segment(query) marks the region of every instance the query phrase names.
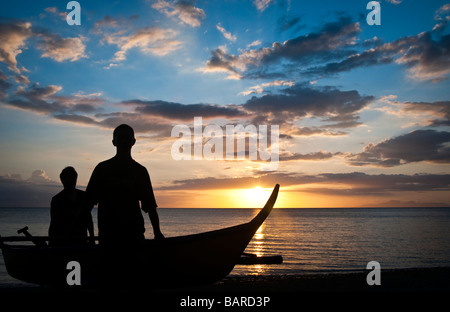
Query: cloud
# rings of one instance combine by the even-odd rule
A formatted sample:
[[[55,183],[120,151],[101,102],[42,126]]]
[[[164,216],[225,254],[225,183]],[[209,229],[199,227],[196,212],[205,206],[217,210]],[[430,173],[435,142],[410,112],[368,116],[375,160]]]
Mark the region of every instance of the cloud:
[[[74,123],[86,125],[99,125],[99,122],[90,117],[82,115],[76,114],[58,114],[54,115],[55,119],[69,122]]]
[[[256,50],[243,51],[238,55],[228,55],[224,49],[220,48],[212,51],[212,57],[207,62],[204,69],[205,72],[220,71],[225,71],[240,78],[246,78],[281,77],[286,75],[286,67],[279,68],[283,62],[288,62],[288,66],[291,71],[298,71],[298,67],[305,66],[309,66],[315,62],[339,58],[353,53],[353,50],[348,50],[355,45],[356,35],[361,31],[358,23],[353,23],[350,18],[342,17],[336,22],[326,24],[321,28],[319,32],[299,36],[293,39],[288,40],[283,43],[278,42],[274,42],[271,47],[267,47]]]
[[[182,24],[186,24],[193,27],[197,27],[201,25],[201,20],[205,18],[206,14],[203,10],[194,6],[188,2],[185,1],[171,2],[163,0],[156,0],[151,7],[163,13],[169,17],[175,17],[179,19]]]
[[[378,174],[370,175],[362,172],[340,173],[324,173],[312,175],[299,173],[273,172],[272,173],[260,175],[256,177],[220,178],[210,177],[180,180],[175,180],[172,185],[159,188],[161,190],[177,190],[181,189],[188,190],[236,189],[241,189],[252,188],[256,185],[266,188],[271,188],[278,182],[282,187],[292,189],[297,186],[299,192],[327,195],[347,196],[388,195],[396,193],[409,192],[438,192],[450,190],[450,175],[446,174],[416,174],[412,175],[398,174]]]
[[[229,72],[229,78],[239,79],[278,78],[293,77],[305,75],[325,77],[358,68],[378,65],[395,64],[403,65],[408,71],[410,77],[417,80],[427,80],[438,82],[447,78],[450,73],[450,35],[442,35],[442,31],[450,19],[450,8],[446,4],[436,12],[436,19],[440,21],[433,31],[426,31],[414,36],[406,36],[390,42],[384,43],[377,37],[360,43],[357,37],[361,30],[359,23],[353,21],[347,17],[341,17],[335,22],[326,24],[318,31],[287,40],[283,43],[275,42],[269,47],[241,51],[239,55],[230,54],[223,48],[217,48],[211,52],[211,56],[202,70],[206,72]],[[297,24],[299,19],[286,20],[284,27]]]
[[[263,43],[259,40],[256,40],[247,45],[247,49],[251,47],[260,45]]]
[[[332,131],[332,130],[315,127],[298,127],[292,134],[291,132],[292,135],[305,136],[313,136],[317,135],[322,136],[340,136],[347,135],[347,133],[343,131]]]
[[[100,20],[96,21],[94,25],[91,30],[92,33],[96,34],[100,34],[104,32],[109,29],[113,29],[122,28],[126,25],[135,20],[140,16],[136,15],[133,15],[128,18],[120,18],[112,17],[108,15],[106,15]]]
[[[403,106],[402,111],[409,113],[414,112],[423,115],[424,113],[428,114],[433,118],[428,121],[430,126],[450,126],[450,101],[438,101],[436,102],[406,102],[400,104]]]
[[[318,176],[319,182],[316,182],[315,185],[309,188],[302,188],[302,191],[327,195],[352,196],[359,196],[375,195],[379,196],[393,194],[400,194],[404,192],[436,192],[447,191],[450,189],[449,174],[417,174],[411,175],[397,174],[387,175],[385,174],[371,175],[359,172],[352,173],[326,173]],[[332,188],[328,185],[335,185],[339,187]],[[320,184],[324,185],[322,188]]]
[[[336,152],[338,153],[333,153],[329,152],[319,151],[320,152],[315,152],[306,154],[296,153],[285,153],[280,155],[279,158],[280,161],[291,161],[295,160],[316,161],[328,160],[332,158],[337,155],[341,155],[343,153]]]
[[[61,20],[66,21],[67,16],[67,12],[60,12],[57,7],[48,7],[44,9],[44,11],[52,15],[57,17]],[[40,17],[43,18],[44,18],[46,14],[40,14]]]
[[[175,39],[177,32],[171,29],[165,29],[157,27],[148,27],[140,29],[129,35],[125,35],[121,32],[110,34],[106,34],[103,39],[105,41],[109,44],[117,45],[120,49],[114,55],[113,62],[118,62],[126,60],[126,54],[130,49],[137,48],[143,53],[152,55],[163,56],[181,48],[181,42]]]
[[[221,26],[220,27],[220,23],[216,25],[216,27],[223,35],[227,40],[234,42],[238,39],[237,38],[236,36],[231,34],[231,33],[226,31],[226,29]]]
[[[0,69],[0,101],[8,96],[7,90],[13,85],[7,81],[8,79],[8,78]]]
[[[348,163],[352,165],[359,166],[391,167],[414,162],[419,162],[423,161],[433,163],[450,163],[450,132],[439,132],[435,130],[417,130],[407,134],[385,140],[377,144],[372,143],[365,146],[363,152],[356,154],[352,154],[347,156]]]
[[[246,95],[255,94],[259,94],[264,92],[264,88],[276,86],[288,86],[292,87],[296,84],[292,81],[277,80],[264,83],[254,86],[250,87],[246,90],[239,93],[239,95],[248,96]]]
[[[415,41],[397,61],[399,63],[404,64],[409,67],[410,72],[413,78],[420,80],[426,80],[439,81],[446,78],[447,75],[450,74],[450,35],[444,36],[437,41],[433,40],[430,32],[426,32],[414,37]]]
[[[36,170],[32,172],[31,177],[27,180],[33,183],[54,183],[46,174],[44,170]]]
[[[242,77],[240,71],[244,71],[247,65],[245,62],[241,61],[242,57],[232,55],[228,55],[226,51],[222,48],[219,48],[212,51],[212,56],[207,62],[204,68],[199,70],[205,73],[214,72],[226,72],[230,74],[228,77],[230,79],[241,79]]]
[[[337,62],[332,62],[322,66],[314,67],[309,68],[306,72],[313,74],[328,75],[351,70],[356,68],[395,63],[404,65],[408,68],[411,78],[419,80],[429,80],[437,82],[446,78],[450,72],[450,35],[446,35],[434,40],[430,32],[424,32],[415,36],[404,37],[389,43],[385,43],[364,51],[350,55],[344,59]]]
[[[336,122],[333,124],[328,124],[327,127],[343,128],[348,127],[353,127],[359,124],[356,120],[359,118],[358,112],[367,106],[374,100],[374,96],[362,96],[356,90],[346,91],[341,91],[333,87],[318,87],[314,88],[306,85],[298,85],[282,90],[280,94],[269,94],[258,98],[254,96],[243,105],[246,110],[255,114],[259,120],[265,120],[266,123],[284,124],[298,120],[303,117],[321,117],[326,122]]]
[[[445,4],[439,8],[435,13],[435,20],[436,20],[440,22],[433,27],[433,31],[441,32],[445,29],[447,25],[450,20],[450,4]]]
[[[87,58],[85,51],[86,47],[84,43],[87,39],[83,37],[64,38],[59,35],[46,32],[41,32],[36,35],[41,38],[41,42],[36,47],[42,51],[42,57],[47,57],[52,59],[58,62],[69,61],[73,62],[79,60],[83,58]]]
[[[52,196],[56,195],[62,188],[61,183],[59,183],[50,179],[43,170],[35,170],[28,179],[23,180],[19,174],[4,175],[0,177],[0,207],[49,207]]]
[[[29,78],[22,74],[28,70],[19,66],[17,60],[17,56],[22,53],[22,50],[28,48],[25,42],[29,39],[37,39],[37,48],[42,51],[41,56],[53,59],[58,62],[69,61],[75,61],[88,57],[85,53],[86,46],[85,45],[86,38],[82,37],[64,38],[57,34],[55,34],[43,29],[36,29],[28,22],[6,20],[0,23],[0,61],[8,65],[8,69],[15,73],[13,79],[18,83],[26,85],[30,83]]]
[[[101,108],[104,103],[103,99],[95,96],[81,96],[77,95],[71,96],[61,96],[56,94],[62,90],[62,86],[52,85],[41,87],[38,82],[27,88],[19,86],[14,95],[10,96],[2,102],[5,104],[25,110],[31,111],[37,113],[42,113],[52,115],[70,114],[78,112],[85,113],[91,113],[101,111]]]
[[[258,10],[258,11],[262,12],[269,6],[272,1],[273,0],[253,0],[253,4],[255,5]]]
[[[397,5],[401,4],[402,0],[386,0],[387,2]]]
[[[27,22],[13,21],[14,22],[6,23],[0,22],[0,61],[1,61],[7,64],[9,69],[15,73],[20,74],[21,70],[18,66],[16,58],[18,54],[22,53],[22,49],[26,48],[25,42],[28,38],[32,36],[33,32],[32,33],[31,23]]]
[[[135,106],[135,111],[136,113],[166,118],[173,120],[186,120],[193,121],[195,116],[201,116],[204,118],[213,118],[222,117],[227,118],[244,117],[248,116],[246,112],[233,105],[223,106],[208,104],[184,104],[161,101],[152,101],[130,100],[128,101],[123,101],[122,104]]]
[[[293,28],[301,21],[301,18],[299,17],[290,17],[284,16],[278,19],[278,28],[280,32],[283,32]],[[302,26],[298,26],[294,29],[298,31],[301,27]]]

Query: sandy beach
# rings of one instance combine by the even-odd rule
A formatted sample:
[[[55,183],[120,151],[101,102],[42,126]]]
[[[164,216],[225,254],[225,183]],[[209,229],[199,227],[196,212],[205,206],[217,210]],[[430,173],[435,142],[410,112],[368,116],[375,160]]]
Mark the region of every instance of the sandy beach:
[[[28,284],[0,285],[0,297],[4,303],[9,301],[32,307],[43,305],[59,306],[59,302],[70,302],[71,306],[85,308],[87,304],[91,307],[117,306],[142,308],[144,302],[157,311],[187,311],[216,310],[227,311],[234,310],[295,311],[310,304],[324,308],[344,307],[351,311],[362,307],[381,308],[393,305],[412,308],[418,304],[426,303],[431,307],[439,307],[446,299],[446,295],[450,290],[450,268],[432,268],[385,270],[381,273],[381,286],[368,286],[366,280],[367,272],[347,273],[251,276],[231,276],[213,284],[185,288],[163,289],[136,289],[120,290],[116,288],[105,290],[70,288],[59,289]]]
[[[368,286],[366,279],[368,272],[315,274],[279,275],[231,276],[212,284],[182,288],[148,290],[157,293],[201,293],[208,292],[215,293],[219,292],[266,293],[271,292],[275,293],[294,292],[410,292],[424,291],[429,292],[450,292],[450,267],[443,268],[430,268],[383,270],[381,274],[381,285]],[[31,284],[23,283],[21,284],[10,284],[0,285],[0,293],[48,293],[65,291],[70,292],[76,290],[68,288],[63,290]],[[82,292],[94,292],[97,290],[90,290],[77,289]]]

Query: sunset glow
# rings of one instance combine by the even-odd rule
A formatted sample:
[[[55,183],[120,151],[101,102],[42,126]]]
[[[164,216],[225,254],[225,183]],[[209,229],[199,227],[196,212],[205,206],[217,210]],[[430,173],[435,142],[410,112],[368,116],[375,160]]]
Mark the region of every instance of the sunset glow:
[[[0,207],[48,207],[52,196],[62,189],[58,176],[64,167],[72,166],[78,171],[78,188],[85,189],[95,165],[115,155],[115,148],[111,142],[113,129],[123,122],[134,128],[137,141],[132,150],[133,158],[148,169],[159,207],[214,208],[262,207],[277,182],[282,187],[275,208],[332,207],[409,207],[450,206],[450,45],[450,9],[448,1],[380,1],[381,10],[380,25],[367,23],[367,1],[191,1],[147,0],[127,2],[81,1],[80,25],[68,25],[66,1],[3,1],[0,27]],[[254,130],[240,147],[227,136],[226,125],[247,127]],[[181,133],[187,144],[181,145]],[[202,123],[195,129],[195,120]]]

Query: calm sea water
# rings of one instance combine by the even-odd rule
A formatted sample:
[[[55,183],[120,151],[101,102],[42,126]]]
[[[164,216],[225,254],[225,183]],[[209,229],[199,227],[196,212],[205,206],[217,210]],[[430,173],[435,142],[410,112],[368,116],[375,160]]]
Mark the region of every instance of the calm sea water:
[[[320,272],[360,271],[365,269],[368,262],[377,260],[383,269],[450,266],[450,208],[358,208],[334,209],[275,209],[258,231],[248,246],[246,252],[261,255],[282,255],[285,263],[278,265],[255,265],[251,266],[237,265],[230,275],[241,275],[262,274],[266,275],[315,273]],[[252,209],[182,209],[160,208],[159,212],[162,231],[168,237],[190,234],[213,230],[248,222],[259,211]],[[32,235],[47,235],[49,220],[49,209],[41,208],[0,208],[0,236],[17,236],[16,230],[28,225]],[[0,284],[20,283],[7,275],[3,257],[0,257]],[[153,238],[151,225],[147,217],[146,224],[146,237]],[[96,224],[96,209],[93,214]]]

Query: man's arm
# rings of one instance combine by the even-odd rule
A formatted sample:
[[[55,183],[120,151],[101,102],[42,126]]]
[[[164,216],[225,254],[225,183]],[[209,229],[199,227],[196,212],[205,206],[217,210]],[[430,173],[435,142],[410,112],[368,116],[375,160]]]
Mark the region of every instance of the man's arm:
[[[148,213],[153,229],[155,239],[160,239],[165,238],[160,229],[159,217],[157,211],[157,207],[156,200],[154,195],[150,177],[147,170],[145,168],[142,170],[143,176],[142,174],[141,194],[140,199],[141,197],[141,207],[143,211]]]
[[[142,203],[142,210],[147,211],[152,225],[155,239],[163,239],[164,237],[160,229],[159,217],[157,211],[156,206],[152,205],[151,207],[148,202],[147,204],[144,200]]]

